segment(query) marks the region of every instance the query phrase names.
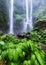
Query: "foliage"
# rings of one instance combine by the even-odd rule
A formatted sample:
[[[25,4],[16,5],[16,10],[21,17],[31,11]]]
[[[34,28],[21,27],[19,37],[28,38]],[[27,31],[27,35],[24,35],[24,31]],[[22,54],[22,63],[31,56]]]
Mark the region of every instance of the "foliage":
[[[30,33],[30,38],[32,41],[44,43],[46,44],[46,30],[40,31],[38,29],[36,30],[32,30]]]
[[[0,30],[0,36],[4,35],[3,34],[2,30],[1,32]]]
[[[35,22],[34,27],[34,28],[38,28],[40,31],[41,29],[41,31],[46,29],[46,19],[39,19]]]
[[[25,38],[20,40],[21,39],[17,39],[16,41],[16,38],[12,35],[6,35],[2,38],[1,36],[0,45],[0,60],[4,60],[5,64],[8,65],[38,65],[36,64],[41,65],[46,65],[45,62],[45,53],[42,49],[41,46],[38,45],[33,42],[32,41]],[[19,40],[19,42],[17,41]],[[7,37],[6,38],[6,36],[7,36]],[[6,41],[5,42],[5,40],[6,40]],[[15,42],[14,43],[14,41],[15,41]]]
[[[22,20],[22,15],[16,15],[16,20],[18,21]]]
[[[15,37],[15,36],[11,34],[7,34],[2,36],[1,36],[0,40],[1,40],[7,43],[8,41],[8,43],[11,42],[15,43],[15,44],[21,41]]]
[[[44,30],[41,34],[41,42],[46,44],[46,30]]]
[[[46,19],[42,18],[40,19],[39,19],[35,22],[34,26],[34,30],[30,31],[30,35],[31,39],[32,40],[36,42],[38,42],[45,43],[46,45]]]
[[[36,7],[36,5],[34,5],[34,10],[33,14],[34,22],[40,19],[46,19],[46,2],[44,0],[44,3],[41,3],[40,1],[40,6],[38,3]],[[42,2],[43,2],[43,1],[42,0]]]

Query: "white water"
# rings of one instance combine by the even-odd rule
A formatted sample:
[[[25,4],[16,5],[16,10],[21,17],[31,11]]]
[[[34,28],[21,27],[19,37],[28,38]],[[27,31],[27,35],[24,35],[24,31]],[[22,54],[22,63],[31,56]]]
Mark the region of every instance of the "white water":
[[[29,15],[29,13],[28,15],[29,11],[28,4],[28,0],[26,0],[26,20],[27,24],[28,22],[29,17],[28,19]]]
[[[27,30],[29,26],[30,31],[33,27],[32,22],[32,0],[27,0],[26,1],[26,21],[24,18],[24,30],[22,31],[27,32],[29,30]],[[13,13],[14,9],[13,4],[14,4],[13,0],[10,0],[10,34],[14,34],[13,29]],[[29,3],[30,5],[30,18],[29,15]],[[30,1],[30,3],[28,2]]]
[[[10,34],[13,34],[13,9],[14,11],[13,5],[13,3],[14,5],[13,0],[10,0]]]
[[[32,0],[30,0],[30,26],[31,30],[33,27],[32,16],[32,8],[33,10],[32,6],[33,8],[32,4]]]
[[[28,4],[28,0],[26,0],[26,23],[23,25],[25,25],[24,29],[25,27],[24,31],[27,32],[27,27],[29,19],[29,11]]]
[[[26,21],[24,21],[24,32],[25,32],[29,31],[27,30],[29,25],[29,27],[30,31],[33,27],[32,22],[32,0],[30,0],[30,3],[29,3],[29,0],[26,0]],[[30,18],[29,15],[29,5],[30,4]]]

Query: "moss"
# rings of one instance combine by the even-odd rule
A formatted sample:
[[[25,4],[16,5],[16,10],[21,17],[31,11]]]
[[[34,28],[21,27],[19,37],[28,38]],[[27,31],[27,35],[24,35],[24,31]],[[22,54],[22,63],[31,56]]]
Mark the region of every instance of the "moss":
[[[0,30],[0,36],[4,35],[3,34],[2,30],[1,32]]]
[[[45,30],[46,28],[46,19],[40,19],[36,21],[34,27],[39,29],[40,30]]]

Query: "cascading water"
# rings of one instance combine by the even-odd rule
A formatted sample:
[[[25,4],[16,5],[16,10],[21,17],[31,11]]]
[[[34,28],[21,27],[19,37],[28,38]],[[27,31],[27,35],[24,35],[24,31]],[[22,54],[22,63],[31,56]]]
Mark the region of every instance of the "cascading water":
[[[10,0],[10,34],[13,34],[13,9],[14,11],[13,4],[14,4],[13,0]]]
[[[26,21],[24,21],[24,32],[27,32],[33,28],[32,21],[32,0],[28,1],[30,0],[26,0]],[[29,15],[29,1],[30,3],[30,18]],[[28,29],[28,27],[29,27],[29,28]]]
[[[30,0],[30,26],[31,30],[33,27],[32,16],[32,6],[33,8],[32,4],[32,0]]]
[[[28,2],[28,0],[26,0],[26,21],[27,23],[25,24],[28,24],[29,17],[28,19],[29,15],[28,12],[29,14]]]
[[[28,0],[26,0],[26,19],[24,19],[24,27],[23,32],[27,32],[31,29],[33,28],[32,21],[32,0]],[[14,9],[13,4],[14,6],[14,1],[12,0],[10,0],[10,34],[14,34],[13,29],[13,13]],[[29,1],[30,1],[30,18],[29,15]]]
[[[29,16],[28,12],[29,14],[28,5],[28,0],[26,0],[26,21],[24,18],[24,30],[22,31],[27,32],[27,25],[29,20]]]

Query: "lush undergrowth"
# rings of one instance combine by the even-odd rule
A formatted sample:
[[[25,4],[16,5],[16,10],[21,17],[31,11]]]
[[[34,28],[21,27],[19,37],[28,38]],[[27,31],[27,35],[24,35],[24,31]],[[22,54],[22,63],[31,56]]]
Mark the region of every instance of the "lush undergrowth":
[[[29,39],[26,38],[22,39],[18,39],[13,35],[7,34],[9,35],[4,35],[0,37],[0,65],[46,65],[46,57],[45,52],[44,52],[39,44],[38,45],[34,43],[34,42]]]
[[[33,31],[30,31],[30,39],[35,42],[39,42],[45,44],[46,44],[46,30],[40,31],[36,30],[38,31],[31,30]]]

